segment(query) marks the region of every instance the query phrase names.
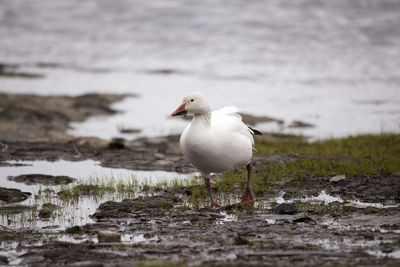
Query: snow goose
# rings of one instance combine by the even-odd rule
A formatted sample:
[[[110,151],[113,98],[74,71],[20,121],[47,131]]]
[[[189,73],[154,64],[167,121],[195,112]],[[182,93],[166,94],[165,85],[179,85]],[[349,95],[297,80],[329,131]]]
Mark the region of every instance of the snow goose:
[[[204,178],[206,187],[211,201],[211,208],[217,208],[221,206],[214,199],[211,191],[210,180],[210,173],[221,173],[235,168],[242,165],[246,165],[248,177],[246,189],[241,198],[241,203],[249,203],[253,204],[254,196],[250,183],[252,165],[251,161],[254,142],[253,134],[261,134],[261,133],[245,125],[242,121],[237,108],[232,106],[223,108],[212,112],[205,98],[201,93],[191,93],[184,98],[181,105],[170,115],[175,116],[193,114],[193,119],[183,132],[180,138],[180,146],[185,158],[191,162],[201,173]]]

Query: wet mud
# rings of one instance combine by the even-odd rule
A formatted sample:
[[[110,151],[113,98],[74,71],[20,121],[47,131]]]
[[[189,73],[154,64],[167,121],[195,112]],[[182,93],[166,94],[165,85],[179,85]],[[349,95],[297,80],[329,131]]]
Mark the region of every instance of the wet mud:
[[[51,266],[55,264],[74,266],[111,266],[116,264],[125,265],[148,263],[161,263],[195,265],[208,265],[215,266],[223,264],[239,266],[284,265],[295,264],[299,266],[322,264],[366,265],[395,264],[399,261],[389,255],[398,255],[400,247],[398,236],[400,212],[399,208],[361,210],[349,210],[333,217],[328,211],[318,214],[313,214],[303,211],[299,203],[293,203],[300,209],[289,214],[277,214],[276,209],[253,209],[225,207],[217,210],[205,208],[195,210],[184,206],[185,197],[171,190],[165,190],[158,195],[124,200],[120,202],[109,201],[101,204],[93,216],[95,223],[72,227],[56,235],[68,236],[69,242],[45,237],[37,233],[24,233],[19,248],[22,253],[15,259],[5,259],[9,261],[18,260],[22,264],[33,266]],[[34,234],[41,242],[22,241],[28,239]],[[19,234],[7,232],[7,236],[11,239]],[[113,239],[103,239],[106,234]]]
[[[30,197],[31,195],[31,193],[27,192],[23,192],[20,190],[16,189],[12,189],[8,188],[0,187],[0,200],[6,203],[11,203],[20,202]]]
[[[8,177],[8,180],[15,181],[15,182],[24,183],[28,185],[34,184],[53,185],[69,184],[76,180],[76,179],[71,177],[65,176],[56,176],[40,174],[26,174],[24,175],[14,176]]]
[[[68,138],[66,132],[69,127],[69,123],[73,121],[82,121],[90,116],[97,115],[109,115],[117,113],[110,106],[111,103],[122,99],[127,95],[120,95],[88,94],[75,97],[61,96],[43,96],[20,94],[10,94],[0,93],[0,140],[5,141],[22,141],[44,139],[51,139]]]
[[[353,177],[347,180],[346,176],[294,178],[276,182],[264,195],[258,195],[254,208],[234,204],[211,210],[203,205],[195,208],[189,200],[195,193],[195,187],[156,189],[141,188],[141,192],[133,197],[121,200],[106,201],[98,204],[96,211],[89,215],[92,222],[63,229],[55,225],[32,228],[12,228],[0,224],[0,265],[49,266],[61,265],[76,266],[90,266],[173,265],[177,264],[215,266],[225,265],[242,266],[266,266],[355,265],[398,265],[400,261],[400,173],[392,175],[375,177]],[[19,166],[18,160],[79,161],[89,159],[100,161],[102,166],[138,170],[162,170],[186,173],[197,171],[181,155],[177,136],[138,139],[129,141],[123,139],[105,140],[94,138],[67,136],[66,131],[69,121],[78,121],[94,114],[112,114],[109,104],[122,96],[88,95],[74,98],[1,95],[0,100],[0,137],[0,166]],[[30,210],[38,210],[38,221],[48,220],[56,214],[60,206],[45,202],[40,207],[17,204],[32,197],[31,193],[9,188],[0,187],[0,214],[21,214]],[[77,177],[25,174],[8,178],[15,182],[40,185],[67,185]],[[263,164],[276,163],[282,164],[303,158],[321,157],[316,155],[275,154],[270,156],[254,157],[255,172]],[[272,134],[261,136],[267,140],[278,138],[300,138],[292,136],[277,136]],[[98,188],[87,186],[87,194],[82,194],[82,198],[92,195]],[[238,188],[233,188],[232,195],[239,195]],[[42,113],[37,106],[46,106]],[[216,194],[222,194],[217,188],[213,188]],[[57,102],[63,105],[57,108]]]

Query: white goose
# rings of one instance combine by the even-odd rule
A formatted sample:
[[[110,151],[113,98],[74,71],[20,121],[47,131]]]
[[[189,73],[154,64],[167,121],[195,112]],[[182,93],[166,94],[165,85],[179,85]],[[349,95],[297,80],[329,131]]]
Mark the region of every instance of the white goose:
[[[262,134],[256,130],[250,128],[243,123],[236,107],[230,106],[211,112],[209,105],[204,97],[201,93],[191,93],[184,98],[181,105],[170,115],[175,116],[189,114],[193,114],[193,120],[185,129],[182,134],[180,140],[180,146],[184,155],[203,175],[210,199],[212,208],[217,208],[221,206],[214,199],[212,195],[210,183],[210,173],[221,173],[235,168],[242,165],[247,165],[248,179],[246,189],[241,198],[241,203],[253,203],[254,197],[250,182],[252,165],[251,161],[254,142],[253,134]]]

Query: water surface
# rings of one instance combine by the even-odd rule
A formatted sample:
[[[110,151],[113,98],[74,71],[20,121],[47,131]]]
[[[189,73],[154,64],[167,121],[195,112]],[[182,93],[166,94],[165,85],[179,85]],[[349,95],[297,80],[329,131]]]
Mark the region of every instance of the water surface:
[[[188,91],[203,91],[214,109],[233,104],[245,112],[257,115],[267,115],[285,120],[283,129],[275,124],[258,125],[261,130],[279,131],[311,135],[317,138],[335,137],[364,133],[400,132],[400,2],[395,0],[339,0],[259,1],[221,0],[191,1],[181,0],[161,1],[56,1],[47,0],[35,1],[22,0],[18,1],[0,1],[0,62],[22,65],[21,71],[45,74],[43,79],[0,78],[0,91],[17,93],[62,94],[76,95],[90,92],[137,93],[142,97],[128,99],[114,106],[123,113],[109,118],[91,118],[85,123],[75,124],[71,133],[78,135],[93,135],[105,138],[120,136],[117,129],[122,127],[143,129],[141,133],[123,137],[152,136],[178,133],[184,128],[184,122],[167,118]],[[294,120],[300,120],[317,125],[310,129],[294,129],[286,127]]]

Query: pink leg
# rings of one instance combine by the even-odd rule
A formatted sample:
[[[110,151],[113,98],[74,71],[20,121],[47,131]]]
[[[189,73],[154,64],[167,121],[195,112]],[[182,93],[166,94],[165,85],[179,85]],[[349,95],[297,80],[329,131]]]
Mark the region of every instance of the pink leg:
[[[205,179],[205,184],[209,194],[211,205],[210,207],[213,208],[217,208],[221,207],[214,199],[212,195],[210,181],[209,177],[206,176]]]
[[[246,166],[247,168],[248,177],[247,186],[241,198],[241,202],[242,204],[246,204],[250,206],[253,206],[254,204],[254,195],[251,186],[251,176],[252,164],[251,162]]]

